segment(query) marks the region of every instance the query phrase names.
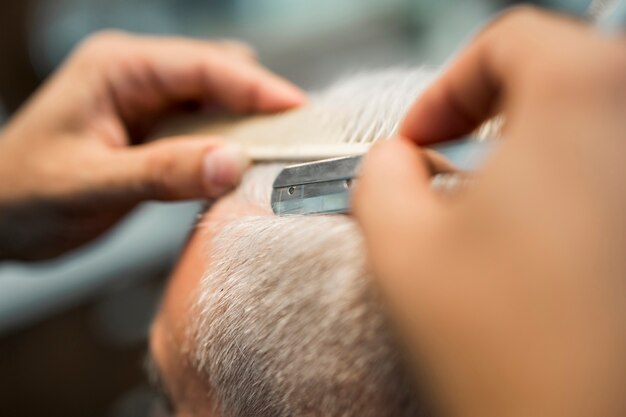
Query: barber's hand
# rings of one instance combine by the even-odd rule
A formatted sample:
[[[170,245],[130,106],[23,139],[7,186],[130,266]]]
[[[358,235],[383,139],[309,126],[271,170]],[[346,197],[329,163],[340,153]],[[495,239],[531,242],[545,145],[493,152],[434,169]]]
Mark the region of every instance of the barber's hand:
[[[213,137],[178,137],[151,143],[143,143],[150,129],[167,113],[186,104],[217,107],[234,112],[274,112],[298,105],[304,102],[303,92],[258,65],[251,50],[239,43],[212,43],[174,38],[149,38],[114,32],[93,36],[83,44],[60,70],[7,127],[0,138],[0,258],[35,259],[58,255],[99,235],[141,201],[152,199],[165,200],[217,197],[238,183],[249,162],[240,150]]]
[[[365,234],[371,262],[417,366],[432,388],[432,393],[444,415],[471,417],[554,416],[626,416],[626,147],[626,40],[601,36],[584,24],[532,9],[519,9],[503,15],[483,31],[414,105],[401,129],[401,138],[376,146],[365,160],[355,200],[355,212]],[[430,173],[418,146],[466,135],[498,111],[506,117],[503,143],[472,185],[453,196],[436,194],[429,185]]]

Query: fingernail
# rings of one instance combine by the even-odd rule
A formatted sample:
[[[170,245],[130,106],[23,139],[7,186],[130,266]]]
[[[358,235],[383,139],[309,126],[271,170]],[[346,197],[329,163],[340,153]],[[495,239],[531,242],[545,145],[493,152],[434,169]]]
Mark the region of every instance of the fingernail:
[[[210,152],[204,157],[203,166],[203,173],[206,186],[210,196],[215,197],[222,195],[239,183],[245,171],[250,166],[250,160],[241,147],[236,145],[225,145]]]
[[[296,87],[292,86],[287,86],[289,87],[285,87],[282,93],[284,99],[293,103],[294,104],[303,104],[307,102],[307,97],[305,93],[301,90]]]
[[[282,83],[277,84],[273,91],[274,96],[278,101],[278,105],[281,107],[295,107],[300,106],[306,103],[308,99],[305,93],[301,90],[295,86],[289,83]]]

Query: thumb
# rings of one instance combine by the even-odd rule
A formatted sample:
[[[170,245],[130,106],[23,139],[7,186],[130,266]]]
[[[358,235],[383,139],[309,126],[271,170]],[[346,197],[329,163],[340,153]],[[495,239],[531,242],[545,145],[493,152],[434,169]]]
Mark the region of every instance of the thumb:
[[[383,276],[393,274],[393,270],[408,263],[413,264],[415,255],[416,239],[426,234],[425,228],[432,223],[432,216],[438,212],[437,207],[438,203],[431,189],[431,175],[427,155],[408,139],[398,138],[374,146],[364,159],[353,200],[354,213],[363,231],[373,266]]]
[[[160,200],[164,201],[204,198],[216,198],[230,190],[240,182],[244,172],[250,166],[250,161],[241,147],[233,144],[226,144],[215,138],[179,137],[156,142],[124,150],[115,164],[116,168],[112,174],[114,186],[123,198],[131,201]]]

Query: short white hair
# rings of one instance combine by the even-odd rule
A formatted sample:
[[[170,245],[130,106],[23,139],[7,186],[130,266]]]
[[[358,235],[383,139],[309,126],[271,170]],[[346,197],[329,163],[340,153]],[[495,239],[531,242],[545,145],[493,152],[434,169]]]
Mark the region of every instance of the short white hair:
[[[271,217],[269,197],[272,182],[282,165],[261,165],[250,170],[236,193],[242,204],[257,204],[269,216],[238,219],[224,226],[211,240],[211,265],[202,280],[197,306],[198,318],[194,330],[194,363],[207,380],[222,417],[285,417],[290,416],[399,417],[420,415],[421,405],[388,325],[382,302],[374,287],[365,261],[362,237],[354,221],[349,216]],[[267,118],[231,131],[240,138],[280,135],[283,141],[314,141],[321,136],[340,142],[352,136],[388,137],[394,135],[404,112],[433,76],[426,70],[393,70],[375,74],[359,75],[314,96],[311,105],[295,112]]]

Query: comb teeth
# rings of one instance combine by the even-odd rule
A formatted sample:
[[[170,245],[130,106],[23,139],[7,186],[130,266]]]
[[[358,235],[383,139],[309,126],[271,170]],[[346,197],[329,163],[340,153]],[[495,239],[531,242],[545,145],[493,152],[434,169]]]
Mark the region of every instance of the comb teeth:
[[[285,146],[254,146],[246,147],[247,154],[256,162],[283,161],[287,162],[298,161],[304,162],[328,159],[338,157],[360,155],[365,154],[369,150],[370,144],[364,143],[340,143],[336,144],[304,144]]]
[[[231,139],[242,145],[256,162],[304,162],[332,158],[364,154],[374,142],[397,135],[400,124],[408,109],[422,91],[437,74],[433,71],[422,69],[420,70],[396,70],[380,74],[368,75],[358,74],[347,80],[341,81],[320,94],[313,94],[309,106],[275,116],[259,117],[239,125],[231,135]],[[485,126],[478,135],[480,138],[492,136],[492,132],[497,130],[498,123]]]
[[[427,86],[434,77],[435,71],[424,69],[417,70],[398,70],[372,76],[358,74],[350,79],[342,81],[331,87],[323,94],[314,98],[312,105],[327,114],[332,114],[328,125],[334,132],[333,136],[341,143],[349,143],[370,144],[380,139],[388,138],[397,134],[399,125],[409,107],[422,90]]]

